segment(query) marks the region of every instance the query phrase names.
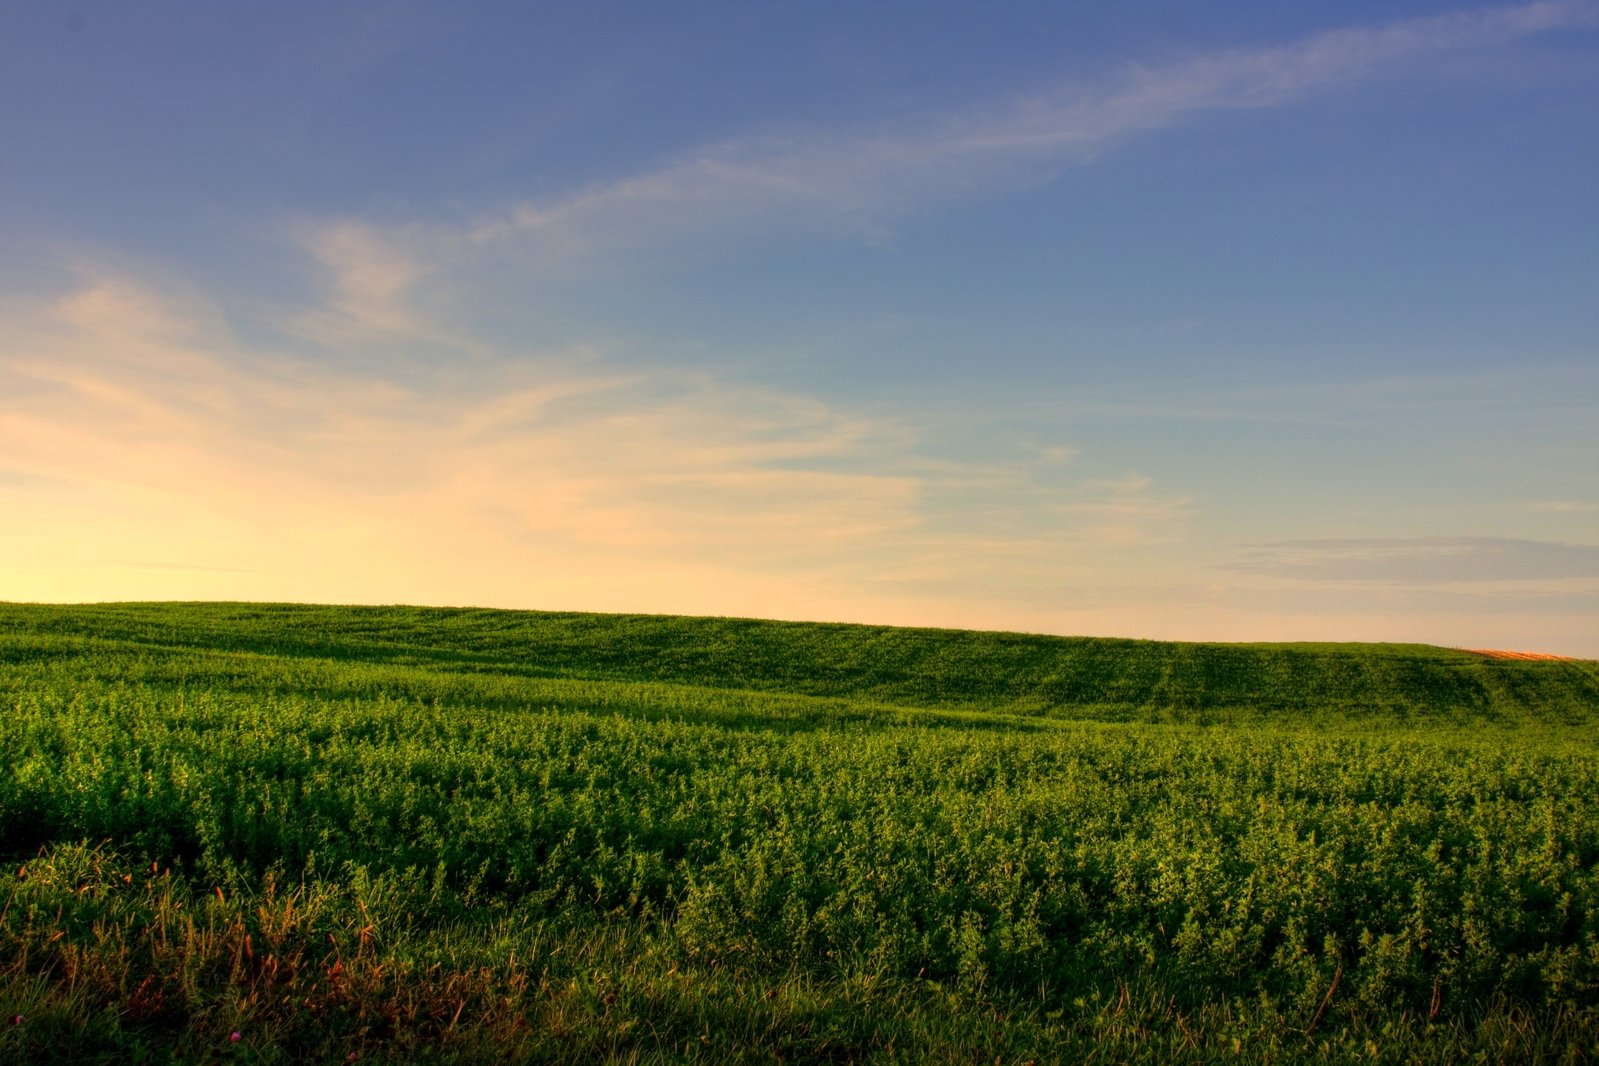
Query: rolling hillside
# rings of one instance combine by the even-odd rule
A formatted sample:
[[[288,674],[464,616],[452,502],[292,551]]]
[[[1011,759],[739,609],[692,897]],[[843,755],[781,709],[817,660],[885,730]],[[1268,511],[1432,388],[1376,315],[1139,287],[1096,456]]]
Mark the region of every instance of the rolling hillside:
[[[768,1062],[1585,1062],[1599,1048],[1599,663],[1502,658],[1425,646],[1184,644],[745,620],[466,610],[229,604],[0,605],[0,1019],[0,1058],[7,1061]]]
[[[1324,716],[1513,721],[1585,721],[1599,702],[1599,661],[1526,661],[1421,645],[1184,643],[739,619],[396,607],[206,604],[0,605],[1,656],[61,655],[63,638],[84,653],[115,647],[157,657],[201,650],[418,667],[453,673],[658,683],[871,700],[886,704],[1079,718],[1177,721]]]

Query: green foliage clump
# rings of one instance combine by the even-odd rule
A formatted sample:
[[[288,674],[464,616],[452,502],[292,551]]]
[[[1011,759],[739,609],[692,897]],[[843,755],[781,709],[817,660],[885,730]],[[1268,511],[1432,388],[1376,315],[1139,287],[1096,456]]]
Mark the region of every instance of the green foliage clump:
[[[244,605],[121,605],[73,608],[0,605],[0,859],[13,864],[0,921],[0,968],[0,1052],[208,1057],[235,1031],[262,1061],[308,1057],[727,1060],[772,1058],[1048,1061],[1586,1059],[1599,1014],[1599,665],[1496,660],[1417,646],[1185,645],[711,619]]]

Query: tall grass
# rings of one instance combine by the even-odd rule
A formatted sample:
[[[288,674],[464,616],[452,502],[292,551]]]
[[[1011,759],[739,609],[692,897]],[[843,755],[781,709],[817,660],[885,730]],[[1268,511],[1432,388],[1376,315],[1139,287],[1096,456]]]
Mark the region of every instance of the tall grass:
[[[0,1017],[0,1057],[299,1059],[725,1061],[811,1060],[1398,1061],[1589,1061],[1599,1014],[1599,681],[1594,664],[1501,661],[1413,646],[1200,646],[721,620],[239,605],[129,605],[59,608],[0,605],[0,894]]]

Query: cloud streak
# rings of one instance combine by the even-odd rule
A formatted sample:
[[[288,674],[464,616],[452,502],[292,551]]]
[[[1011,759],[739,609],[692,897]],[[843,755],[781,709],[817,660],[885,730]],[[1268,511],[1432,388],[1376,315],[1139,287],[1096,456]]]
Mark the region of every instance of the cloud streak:
[[[1599,22],[1599,8],[1590,2],[1553,1],[1401,21],[1378,27],[1332,30],[1278,47],[1221,51],[1165,66],[1129,68],[1110,85],[1067,87],[967,113],[931,118],[909,128],[841,134],[801,133],[724,142],[693,151],[654,171],[595,185],[549,203],[528,202],[470,227],[463,235],[467,244],[481,246],[516,240],[535,242],[551,255],[569,259],[637,246],[692,230],[755,227],[766,229],[831,227],[866,231],[923,204],[969,193],[1086,158],[1128,136],[1167,126],[1195,112],[1284,106],[1312,94],[1404,70],[1431,55],[1494,46],[1543,32]]]
[[[1252,546],[1229,570],[1319,582],[1351,582],[1417,586],[1461,583],[1566,581],[1599,577],[1599,546],[1495,537],[1438,537],[1430,538],[1352,538],[1285,541]]]
[[[63,574],[91,596],[171,595],[476,603],[843,617],[904,616],[906,597],[882,576],[905,568],[1038,589],[1080,570],[1106,546],[1164,538],[1174,517],[1146,479],[1105,482],[1061,477],[1069,449],[1042,465],[1029,454],[1008,465],[927,460],[908,426],[780,390],[734,385],[697,371],[621,371],[591,357],[508,358],[463,372],[446,365],[406,382],[242,347],[216,309],[197,297],[179,298],[102,274],[69,294],[36,307],[13,303],[0,329],[0,531],[10,596],[35,574],[45,598],[67,597]],[[981,485],[986,507],[967,511],[950,503]]]
[[[10,302],[0,317],[0,599],[232,599],[423,603],[749,615],[1198,639],[1413,639],[1590,654],[1599,547],[1483,538],[1317,540],[1260,544],[1232,570],[1239,579],[1205,584],[1186,538],[1199,504],[1141,476],[1105,477],[1070,447],[1019,449],[1014,461],[931,459],[922,450],[928,430],[785,392],[731,385],[706,374],[618,370],[591,356],[530,357],[402,383],[242,346],[215,307],[193,294],[172,294],[102,273],[53,302]]]
[[[1128,137],[1167,127],[1194,113],[1274,107],[1414,68],[1429,57],[1491,47],[1550,31],[1599,24],[1599,5],[1589,0],[1545,0],[1522,6],[1488,9],[1327,31],[1281,46],[1219,51],[1160,66],[1129,66],[1105,84],[1064,86],[958,113],[924,117],[892,128],[849,131],[796,131],[720,142],[684,152],[661,166],[548,199],[524,201],[466,222],[380,227],[349,219],[300,226],[300,241],[334,280],[337,297],[327,309],[300,318],[297,331],[334,346],[367,336],[428,333],[411,297],[423,280],[485,271],[561,279],[650,262],[641,252],[668,245],[679,263],[692,239],[776,233],[879,239],[894,219],[936,203],[1048,180],[1065,167],[1084,162]]]

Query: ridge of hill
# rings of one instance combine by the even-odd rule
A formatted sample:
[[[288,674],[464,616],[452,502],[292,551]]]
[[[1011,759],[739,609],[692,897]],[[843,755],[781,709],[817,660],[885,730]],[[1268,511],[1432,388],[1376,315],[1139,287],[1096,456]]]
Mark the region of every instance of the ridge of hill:
[[[0,603],[0,662],[121,647],[155,657],[199,651],[404,666],[446,673],[661,684],[852,699],[904,707],[1115,720],[1211,721],[1335,714],[1345,718],[1585,722],[1599,706],[1599,661],[1486,656],[1473,651],[1412,644],[1196,643],[734,618],[387,606],[341,606],[206,602],[51,605]]]

